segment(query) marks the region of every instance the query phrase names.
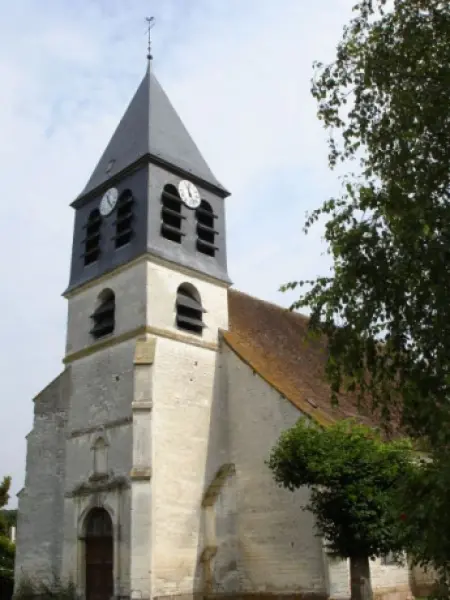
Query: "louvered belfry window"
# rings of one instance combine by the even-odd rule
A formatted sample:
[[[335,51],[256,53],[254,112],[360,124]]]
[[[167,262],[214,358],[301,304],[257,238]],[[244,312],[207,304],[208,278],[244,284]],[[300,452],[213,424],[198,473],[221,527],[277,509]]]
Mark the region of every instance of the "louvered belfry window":
[[[89,215],[87,222],[85,226],[86,232],[84,240],[84,264],[85,266],[97,261],[100,255],[101,228],[102,220],[100,213],[98,209],[94,209]]]
[[[133,232],[133,206],[134,200],[131,191],[125,190],[121,195],[118,201],[117,208],[116,218],[115,247],[117,248],[121,247],[130,242]]]
[[[174,185],[169,184],[164,187],[161,197],[161,235],[167,239],[180,244],[184,234],[182,231],[182,222],[185,218],[182,214],[182,203],[178,191]]]
[[[178,288],[176,302],[176,323],[178,328],[191,332],[201,334],[205,326],[203,322],[203,313],[206,312],[202,306],[200,297],[196,289],[192,286],[188,284],[183,284]]]
[[[214,257],[217,249],[215,242],[215,237],[217,233],[214,227],[214,219],[216,218],[210,204],[204,200],[202,200],[200,206],[196,209],[197,231],[197,241],[196,243],[198,251],[207,255]]]
[[[93,324],[92,328],[90,331],[93,337],[97,339],[112,333],[115,327],[115,296],[113,291],[108,289],[101,293],[98,299],[98,305],[91,317]]]

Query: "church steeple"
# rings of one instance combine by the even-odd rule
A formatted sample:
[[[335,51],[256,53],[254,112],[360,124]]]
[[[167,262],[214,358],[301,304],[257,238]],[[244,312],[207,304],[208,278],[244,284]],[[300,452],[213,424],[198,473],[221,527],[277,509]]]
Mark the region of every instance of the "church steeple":
[[[145,74],[139,86],[85,187],[72,204],[76,211],[71,273],[69,286],[70,290],[144,254],[150,254],[229,284],[226,262],[224,199],[230,194],[215,177],[154,74],[149,58]],[[180,194],[179,190],[188,190],[187,194]],[[195,194],[196,202],[189,196]]]
[[[136,92],[109,143],[87,183],[74,205],[77,206],[78,200],[88,195],[115,176],[144,158],[175,169],[186,176],[191,176],[224,196],[229,194],[213,174],[158,81],[150,66],[150,60],[146,72]]]

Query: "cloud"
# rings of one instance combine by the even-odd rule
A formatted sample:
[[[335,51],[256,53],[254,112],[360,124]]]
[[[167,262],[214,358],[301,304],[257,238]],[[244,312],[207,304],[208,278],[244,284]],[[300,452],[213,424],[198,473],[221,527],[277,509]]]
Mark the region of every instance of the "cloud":
[[[0,474],[12,473],[15,493],[22,485],[25,455],[25,435],[32,426],[32,397],[59,372],[64,349],[66,306],[61,294],[68,283],[73,217],[69,204],[82,189],[143,74],[146,49],[145,22],[148,6],[144,0],[98,0],[87,3],[53,0],[43,3],[24,0],[3,7],[0,29],[0,141],[2,216],[0,275],[4,284],[0,304],[3,343],[1,348],[2,416],[0,423]],[[316,108],[309,92],[313,60],[331,58],[343,24],[349,19],[349,0],[317,0],[313,3],[295,0],[167,0],[157,4],[153,44],[156,73],[216,175],[233,194],[227,201],[228,246],[230,275],[240,289],[270,300],[289,302],[276,291],[285,280],[309,277],[327,268],[319,231],[305,238],[301,232],[305,211],[313,208],[336,189],[336,178],[327,170],[325,135],[315,117]]]

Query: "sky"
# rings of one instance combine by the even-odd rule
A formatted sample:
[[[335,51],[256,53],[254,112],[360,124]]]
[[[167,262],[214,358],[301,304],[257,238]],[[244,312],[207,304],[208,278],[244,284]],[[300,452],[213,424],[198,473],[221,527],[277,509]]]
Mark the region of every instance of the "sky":
[[[68,283],[74,211],[69,205],[84,187],[146,69],[146,16],[154,15],[153,50],[155,73],[217,178],[233,193],[226,201],[229,274],[237,289],[287,307],[293,298],[277,291],[282,283],[328,273],[329,264],[320,226],[305,236],[302,229],[306,215],[339,189],[338,176],[328,169],[326,134],[316,116],[316,103],[309,92],[314,60],[331,61],[343,27],[351,16],[352,0],[154,0],[148,3],[141,0],[16,0],[0,0],[0,182],[2,190],[0,232],[1,321],[0,372],[2,384],[0,430],[0,474],[13,476],[11,507],[16,505],[15,493],[23,486],[27,435],[33,424],[33,397],[62,370],[67,312],[66,302],[61,295]]]

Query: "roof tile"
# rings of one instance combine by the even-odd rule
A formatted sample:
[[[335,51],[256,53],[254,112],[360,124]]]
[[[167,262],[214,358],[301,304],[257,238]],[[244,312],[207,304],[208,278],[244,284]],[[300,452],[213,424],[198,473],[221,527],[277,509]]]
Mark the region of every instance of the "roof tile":
[[[355,398],[348,395],[341,395],[338,407],[332,407],[330,399],[330,388],[325,379],[324,368],[326,360],[327,346],[325,339],[312,338],[308,334],[308,317],[255,298],[235,290],[228,290],[230,329],[221,333],[228,346],[246,363],[283,396],[285,397],[301,411],[320,423],[326,425],[341,419],[355,417],[368,424],[374,424],[374,421],[358,411]]]

